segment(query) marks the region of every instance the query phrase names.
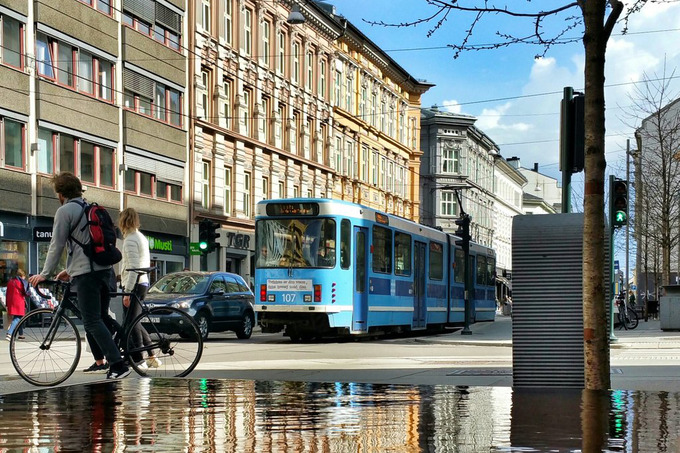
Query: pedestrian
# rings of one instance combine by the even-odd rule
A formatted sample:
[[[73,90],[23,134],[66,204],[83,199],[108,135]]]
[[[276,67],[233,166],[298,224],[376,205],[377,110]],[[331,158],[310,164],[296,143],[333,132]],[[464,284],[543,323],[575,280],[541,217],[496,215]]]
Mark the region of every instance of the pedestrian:
[[[36,286],[53,274],[65,247],[68,251],[66,269],[57,274],[56,278],[62,280],[70,280],[77,297],[77,302],[82,318],[84,328],[104,354],[110,366],[106,379],[120,379],[130,374],[131,370],[125,363],[102,317],[102,312],[107,311],[110,303],[110,283],[113,271],[111,265],[100,265],[92,261],[85,253],[84,248],[76,243],[89,244],[91,240],[86,216],[84,214],[81,181],[71,172],[61,172],[52,178],[54,190],[61,205],[55,213],[52,236],[42,272],[31,277],[28,282]]]
[[[635,306],[636,298],[634,293],[631,289],[629,292],[629,305],[631,306]]]
[[[138,213],[132,208],[127,208],[121,212],[119,219],[119,227],[124,237],[121,266],[121,284],[125,292],[134,294],[139,303],[131,303],[130,296],[123,296],[123,308],[126,320],[133,320],[142,313],[141,303],[145,298],[149,285],[148,277],[146,273],[141,274],[138,283],[137,278],[139,274],[126,270],[133,268],[146,268],[150,267],[149,243],[146,237],[139,231],[140,221]],[[141,353],[132,354],[132,360],[143,370],[151,367],[158,368],[162,362],[154,356],[154,351],[149,351],[149,356],[145,362]],[[133,332],[133,341],[136,347],[143,345],[148,347],[153,342],[147,332],[139,322]]]
[[[6,304],[8,315],[8,319],[11,318],[11,322],[7,331],[6,340],[9,341],[17,325],[25,314],[28,294],[28,284],[25,278],[25,272],[20,268],[16,270],[16,275],[8,281],[6,292]],[[18,332],[18,339],[25,339],[22,327]]]

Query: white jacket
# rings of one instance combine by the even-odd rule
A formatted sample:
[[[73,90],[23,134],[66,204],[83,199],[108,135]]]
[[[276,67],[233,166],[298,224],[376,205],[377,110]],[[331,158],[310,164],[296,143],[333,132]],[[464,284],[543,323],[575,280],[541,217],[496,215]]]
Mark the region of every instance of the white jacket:
[[[138,229],[125,235],[123,245],[121,267],[121,283],[125,291],[129,292],[133,290],[138,274],[135,272],[127,272],[126,269],[133,268],[143,268],[150,267],[150,262],[149,243],[147,239]],[[148,283],[148,275],[143,273],[138,283]]]

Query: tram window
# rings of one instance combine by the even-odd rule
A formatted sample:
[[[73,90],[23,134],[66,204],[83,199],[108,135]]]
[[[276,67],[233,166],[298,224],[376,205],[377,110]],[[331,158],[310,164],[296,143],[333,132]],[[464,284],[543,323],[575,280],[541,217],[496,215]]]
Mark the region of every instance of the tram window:
[[[486,285],[487,266],[487,262],[486,257],[482,256],[477,256],[476,279],[476,283],[479,285]]]
[[[496,266],[495,259],[490,257],[488,258],[487,259],[487,285],[491,286],[495,284],[494,282],[495,278],[495,270]]]
[[[437,280],[443,280],[443,248],[442,244],[434,242],[430,242],[430,246],[429,248],[430,252],[429,261],[429,273],[430,279]]]
[[[391,273],[392,267],[391,259],[392,257],[392,233],[389,229],[377,226],[373,226],[373,260],[372,268],[374,272],[385,273]]]
[[[342,269],[347,269],[350,267],[351,247],[351,225],[349,219],[343,219],[341,222],[341,232],[340,255],[340,263]]]
[[[465,283],[464,277],[465,267],[465,254],[463,250],[458,249],[455,250],[454,271],[454,278],[456,283]]]
[[[411,275],[411,258],[412,254],[411,241],[411,236],[404,233],[396,232],[394,237],[395,247],[395,275]]]

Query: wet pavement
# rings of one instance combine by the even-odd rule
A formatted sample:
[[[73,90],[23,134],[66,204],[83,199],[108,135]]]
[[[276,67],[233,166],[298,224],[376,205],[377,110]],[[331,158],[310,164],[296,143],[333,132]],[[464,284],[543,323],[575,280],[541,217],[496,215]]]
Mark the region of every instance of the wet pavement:
[[[444,452],[575,451],[676,452],[680,450],[680,393],[627,391],[593,392],[574,390],[520,390],[508,388],[320,383],[238,380],[178,379],[150,379],[146,378],[72,386],[0,396],[0,452],[45,451],[272,452]]]

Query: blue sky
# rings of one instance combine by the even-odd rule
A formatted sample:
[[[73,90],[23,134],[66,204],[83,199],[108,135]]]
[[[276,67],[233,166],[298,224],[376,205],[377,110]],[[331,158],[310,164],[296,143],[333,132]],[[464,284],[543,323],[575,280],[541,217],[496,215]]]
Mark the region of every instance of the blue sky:
[[[457,59],[453,59],[453,51],[442,47],[449,43],[458,43],[470,24],[470,18],[452,15],[440,29],[428,38],[429,25],[401,28],[373,26],[363,21],[406,22],[425,16],[433,9],[423,0],[330,0],[336,7],[338,14],[345,16],[413,76],[437,84],[423,98],[423,106],[448,106],[449,110],[478,116],[477,126],[498,144],[504,157],[519,156],[524,167],[531,168],[536,161],[541,172],[561,180],[558,168],[559,126],[559,104],[564,86],[583,89],[583,48],[580,42],[553,47],[544,58],[534,58],[542,49],[532,46],[515,46],[507,49],[465,52]],[[663,75],[665,62],[667,74],[677,69],[680,73],[680,1],[664,5],[649,4],[629,22],[629,35],[621,36],[622,24],[617,25],[608,47],[606,77],[606,84],[613,86],[606,89],[608,172],[625,177],[625,146],[628,138],[635,147],[633,132],[640,121],[630,117],[632,101],[629,97],[645,73],[651,78]],[[499,27],[513,27],[515,32],[527,34],[527,24],[508,18],[488,16],[493,20],[481,24],[471,39],[471,43],[499,42],[495,34]],[[510,7],[540,4],[542,8],[565,4],[564,0],[542,0],[538,2],[510,2]],[[579,207],[582,194],[582,175],[574,175],[574,206]],[[670,89],[676,96],[680,90],[680,79],[672,81]],[[568,37],[579,36],[580,29],[566,33]],[[551,23],[548,27],[558,28],[562,23]],[[537,96],[519,97],[545,93],[555,93]]]

